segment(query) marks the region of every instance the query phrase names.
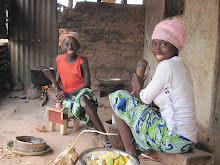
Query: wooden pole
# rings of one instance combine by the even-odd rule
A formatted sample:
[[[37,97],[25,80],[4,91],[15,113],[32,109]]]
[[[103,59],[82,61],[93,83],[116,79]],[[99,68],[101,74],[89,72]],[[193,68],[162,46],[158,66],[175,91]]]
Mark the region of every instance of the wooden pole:
[[[72,8],[73,6],[73,0],[69,0],[68,3],[68,8]]]

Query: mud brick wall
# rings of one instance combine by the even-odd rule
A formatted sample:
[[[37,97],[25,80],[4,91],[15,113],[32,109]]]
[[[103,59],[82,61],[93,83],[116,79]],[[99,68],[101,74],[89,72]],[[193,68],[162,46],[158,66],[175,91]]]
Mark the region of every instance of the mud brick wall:
[[[133,5],[111,4],[107,3],[85,2],[79,2],[74,9],[68,9],[64,11],[61,20],[58,24],[59,28],[64,28],[78,32],[81,38],[82,44],[78,53],[79,54],[88,58],[90,67],[92,87],[93,89],[97,89],[98,82],[95,78],[122,78],[126,80],[125,89],[130,90],[131,88],[130,82],[133,74],[136,70],[137,61],[143,58],[144,40],[144,6],[140,5]]]

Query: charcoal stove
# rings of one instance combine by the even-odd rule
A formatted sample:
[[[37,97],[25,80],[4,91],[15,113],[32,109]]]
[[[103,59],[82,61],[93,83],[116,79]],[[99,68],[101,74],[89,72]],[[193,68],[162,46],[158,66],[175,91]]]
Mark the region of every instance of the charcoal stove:
[[[112,93],[116,91],[117,90],[121,89],[125,86],[123,84],[122,85],[116,86],[112,86],[98,85],[99,92],[99,96],[102,97]]]
[[[100,93],[99,92],[100,97],[102,97],[112,93],[116,91],[116,90],[123,89],[124,85],[123,84],[125,80],[120,78],[109,78],[105,79],[97,79],[97,80],[100,84],[98,86],[99,91]]]

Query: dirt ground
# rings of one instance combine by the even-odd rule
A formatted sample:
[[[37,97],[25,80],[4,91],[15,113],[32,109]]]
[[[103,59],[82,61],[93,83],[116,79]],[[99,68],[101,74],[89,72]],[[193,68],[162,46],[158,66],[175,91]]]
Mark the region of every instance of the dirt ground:
[[[69,123],[68,133],[65,135],[61,135],[59,131],[59,124],[57,124],[56,129],[53,133],[49,131],[49,125],[48,118],[45,114],[45,109],[47,105],[52,105],[56,103],[49,97],[48,103],[42,107],[40,105],[42,100],[38,99],[32,100],[24,99],[20,99],[14,98],[15,92],[11,92],[0,98],[0,165],[14,165],[18,164],[27,165],[49,165],[68,145],[73,143],[81,131],[86,129],[85,124],[80,123],[80,130],[76,132],[73,132],[71,126],[74,123]],[[51,149],[50,151],[41,155],[33,156],[21,155],[13,152],[6,147],[6,143],[12,141],[17,136],[33,136],[43,138],[47,143]],[[84,133],[80,138],[75,147],[75,149],[79,154],[83,151],[90,148],[99,147],[103,147],[100,141],[99,135],[92,134],[88,133]],[[98,109],[98,113],[100,117],[103,122],[111,118],[111,108],[107,96],[103,97],[99,97],[99,94],[97,90],[96,94],[98,98],[99,105]],[[141,165],[147,164],[150,165],[163,165],[160,163],[147,160],[141,161]],[[46,132],[40,132],[36,130],[37,125],[46,126]],[[80,164],[79,162],[76,164]]]

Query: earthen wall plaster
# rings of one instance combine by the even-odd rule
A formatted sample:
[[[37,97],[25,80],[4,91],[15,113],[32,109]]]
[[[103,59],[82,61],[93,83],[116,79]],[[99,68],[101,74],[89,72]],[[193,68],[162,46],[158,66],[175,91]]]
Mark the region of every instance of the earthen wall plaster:
[[[97,82],[96,78],[122,78],[126,80],[126,90],[131,88],[130,82],[133,74],[136,70],[137,61],[143,58],[144,38],[144,5],[133,5],[101,3],[85,2],[79,2],[74,9],[69,9],[64,11],[61,21],[59,24],[59,28],[66,28],[78,32],[82,41],[82,45],[79,51],[79,54],[88,58],[90,68],[91,76],[92,88],[97,89],[98,82]]]
[[[218,1],[212,0],[207,3],[201,0],[195,1],[191,1],[187,0],[189,1],[185,1],[185,11],[182,18],[184,25],[186,29],[186,33],[187,37],[185,47],[182,55],[191,72],[193,78],[194,86],[194,91],[196,110],[197,118],[200,124],[205,128],[209,128],[212,122],[210,117],[212,112],[213,104],[212,90],[213,88],[215,61],[215,57],[218,56],[218,52],[216,52],[216,48],[218,45],[218,12],[219,8]]]
[[[219,60],[219,21],[219,0],[211,0],[207,1],[199,0],[194,1],[190,0],[185,0],[185,6],[183,14],[177,17],[182,21],[186,30],[186,40],[183,52],[179,55],[183,58],[191,73],[194,84],[195,107],[199,128],[198,135],[198,139],[201,144],[206,147],[207,150],[214,152],[216,160],[219,157],[216,148],[218,148],[216,139],[219,139],[219,134],[215,134],[214,116],[214,111],[219,116],[219,104],[216,103],[216,95],[218,99],[220,94],[215,92],[218,88],[216,82],[219,82],[219,67],[215,65],[220,64],[215,60]],[[163,18],[164,8],[164,0],[145,0],[145,41],[146,39],[144,50],[144,58],[148,60],[150,67],[149,71],[150,77],[152,77],[157,65],[150,49],[151,45],[151,36],[154,26],[165,18]],[[215,116],[215,120],[220,117]]]

